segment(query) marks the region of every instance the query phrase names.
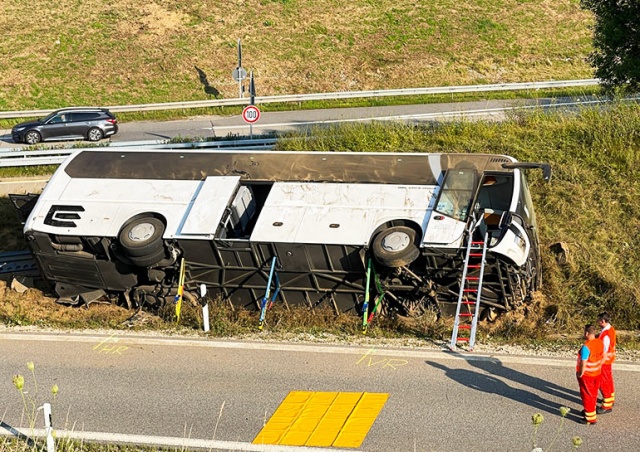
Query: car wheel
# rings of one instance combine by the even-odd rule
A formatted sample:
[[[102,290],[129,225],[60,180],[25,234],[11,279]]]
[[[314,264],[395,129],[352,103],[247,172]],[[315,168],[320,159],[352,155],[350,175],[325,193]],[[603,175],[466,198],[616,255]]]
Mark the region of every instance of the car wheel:
[[[123,227],[118,237],[119,241],[127,255],[131,257],[145,257],[157,254],[163,247],[162,237],[165,227],[161,220],[151,216],[141,217],[130,222]]]
[[[419,255],[419,249],[415,243],[416,233],[412,228],[404,226],[396,226],[384,230],[375,236],[371,246],[374,257],[382,265],[393,268],[400,267],[408,265],[416,259]]]
[[[89,141],[100,141],[103,137],[103,132],[99,129],[94,127],[89,130],[87,134],[87,137]]]
[[[38,143],[41,141],[41,137],[39,133],[36,131],[29,131],[25,136],[24,140],[26,144],[33,145]]]

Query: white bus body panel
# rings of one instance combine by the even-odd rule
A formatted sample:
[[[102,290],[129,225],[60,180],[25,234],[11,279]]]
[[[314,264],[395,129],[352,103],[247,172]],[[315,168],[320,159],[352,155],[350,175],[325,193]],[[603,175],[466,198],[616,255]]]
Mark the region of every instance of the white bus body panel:
[[[189,208],[184,223],[180,229],[179,234],[184,235],[200,235],[205,234],[211,236],[215,233],[218,226],[230,200],[237,187],[240,177],[238,176],[218,176],[216,177],[207,177],[202,183],[195,195],[195,199]]]
[[[451,248],[458,248],[462,245],[462,241],[464,237],[464,231],[466,226],[465,222],[460,221],[436,211],[429,210],[428,215],[429,219],[422,245],[428,247]]]
[[[519,231],[519,235],[516,235],[512,230],[508,230],[502,240],[496,245],[490,248],[492,252],[504,255],[513,261],[516,265],[521,266],[525,264],[529,255],[530,247],[530,242],[522,226],[515,222],[511,225]]]
[[[66,184],[61,184],[59,177],[55,184],[50,184],[40,197],[37,210],[33,210],[24,230],[38,230],[43,232],[61,235],[100,236],[115,237],[126,222],[138,214],[151,212],[162,215],[167,223],[164,238],[174,238],[182,235],[211,235],[215,230],[239,181],[239,176],[208,177],[203,181],[179,180],[113,179],[68,179]],[[45,219],[52,206],[61,204],[80,205],[84,208],[79,220],[74,220],[76,227],[63,228],[45,224]]]
[[[377,227],[392,220],[405,219],[413,221],[419,225],[424,225],[426,212],[431,201],[435,187],[427,186],[376,184],[365,184],[282,182],[273,185],[251,236],[253,242],[269,242],[325,244],[366,245]]]

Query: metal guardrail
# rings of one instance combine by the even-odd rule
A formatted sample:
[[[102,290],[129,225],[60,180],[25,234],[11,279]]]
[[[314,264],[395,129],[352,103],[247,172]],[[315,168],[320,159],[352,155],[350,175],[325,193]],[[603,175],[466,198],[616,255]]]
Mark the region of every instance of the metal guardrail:
[[[255,97],[255,104],[261,104],[295,102],[300,102],[314,100],[330,100],[375,97],[426,95],[431,94],[445,94],[478,92],[501,91],[533,90],[593,86],[598,85],[600,79],[581,79],[577,80],[537,82],[511,83],[480,85],[471,85],[442,87],[357,91],[290,95],[268,96]],[[202,108],[241,105],[248,105],[249,98],[225,99],[145,104],[121,106],[104,106],[113,112],[131,112],[180,109]],[[32,110],[0,112],[0,119],[44,116],[55,110],[50,110]]]
[[[159,149],[170,150],[179,149],[186,150],[211,149],[267,150],[273,148],[276,142],[276,138],[264,138],[262,139],[240,140],[231,140],[204,142],[172,143],[153,141],[122,142],[117,144],[117,146],[107,146],[106,148],[110,150],[114,149],[138,147],[143,146],[147,149]],[[20,151],[8,151],[0,152],[0,167],[13,167],[47,165],[57,165],[63,162],[68,156],[74,152],[82,150],[88,150],[105,149],[105,147],[92,147],[90,148],[73,148],[46,150]]]
[[[23,251],[15,251],[0,253],[0,274],[6,275],[8,274],[28,276],[39,276],[39,270],[35,261],[30,251],[25,250]]]

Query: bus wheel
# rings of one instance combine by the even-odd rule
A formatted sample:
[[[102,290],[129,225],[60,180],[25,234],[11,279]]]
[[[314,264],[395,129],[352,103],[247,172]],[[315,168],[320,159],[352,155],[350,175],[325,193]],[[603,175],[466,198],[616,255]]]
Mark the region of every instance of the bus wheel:
[[[147,257],[159,254],[159,252],[163,247],[162,237],[165,227],[161,220],[150,216],[132,220],[122,228],[118,237],[119,241],[126,253],[130,257]]]
[[[412,228],[404,226],[395,226],[382,231],[376,235],[371,246],[374,257],[381,264],[385,266],[394,268],[408,265],[416,259],[419,255],[419,249],[415,243],[416,233]]]
[[[159,263],[161,261],[166,257],[164,248],[158,249],[158,251],[148,255],[142,256],[129,256],[130,261],[135,265],[139,267],[151,267],[155,264]]]

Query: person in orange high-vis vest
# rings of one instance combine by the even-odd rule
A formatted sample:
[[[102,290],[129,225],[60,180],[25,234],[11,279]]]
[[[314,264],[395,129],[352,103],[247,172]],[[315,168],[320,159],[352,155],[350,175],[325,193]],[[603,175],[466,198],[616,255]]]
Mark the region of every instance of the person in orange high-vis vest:
[[[598,393],[600,386],[601,374],[601,370],[604,354],[604,347],[602,341],[596,338],[596,331],[595,326],[590,324],[585,326],[584,335],[585,341],[578,354],[578,358],[576,368],[576,375],[579,383],[580,393],[584,409],[584,422],[587,424],[595,424],[597,420],[597,414],[596,410]]]
[[[597,414],[603,414],[611,412],[615,401],[615,390],[612,372],[612,365],[615,360],[616,354],[616,334],[615,330],[610,323],[610,318],[607,312],[603,312],[598,317],[598,325],[602,328],[598,338],[603,342],[604,352],[604,359],[602,367],[600,391],[602,393],[603,399],[601,406],[597,408]]]

